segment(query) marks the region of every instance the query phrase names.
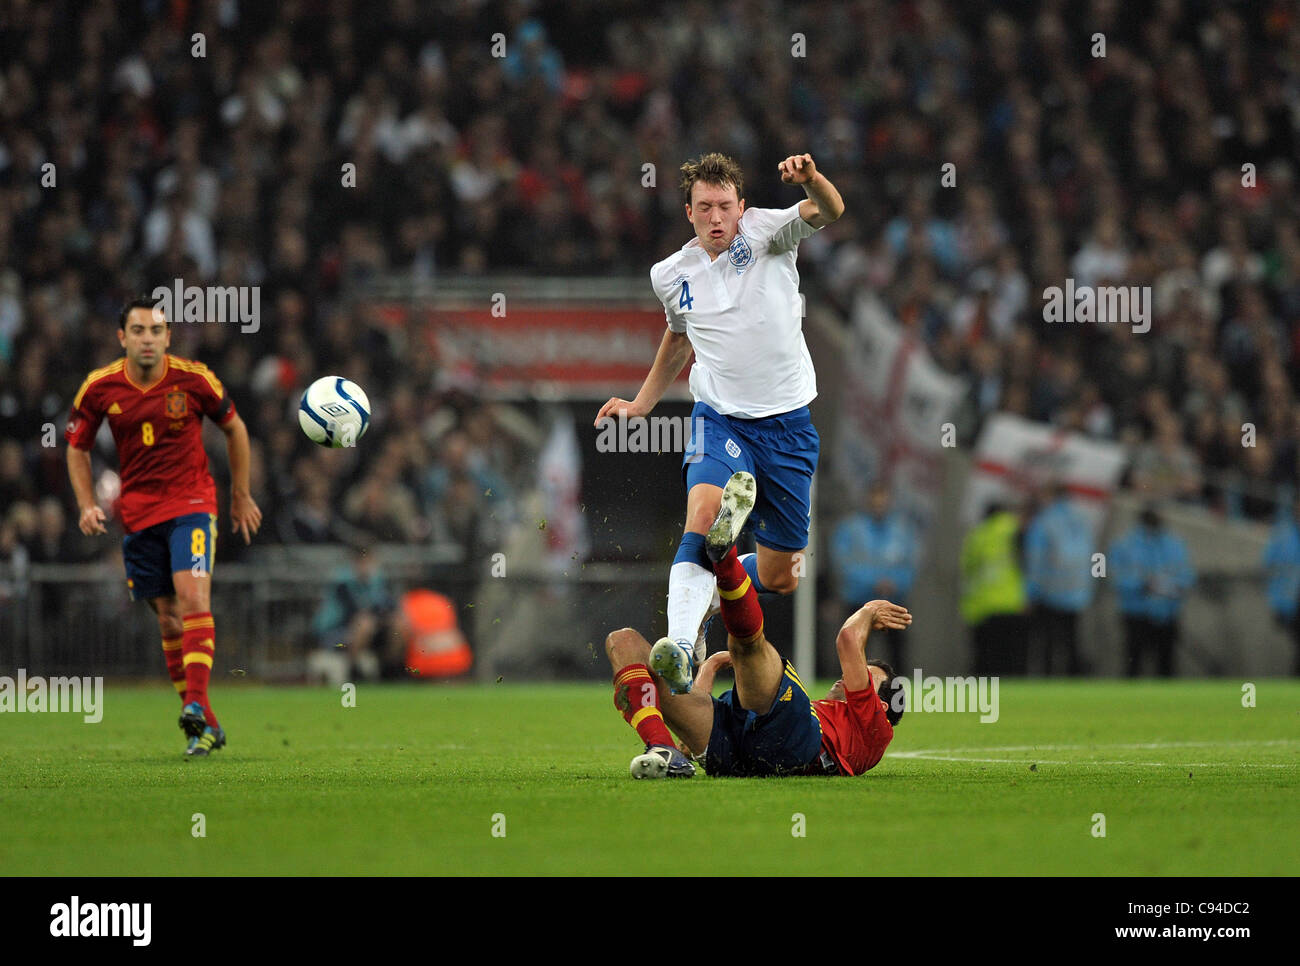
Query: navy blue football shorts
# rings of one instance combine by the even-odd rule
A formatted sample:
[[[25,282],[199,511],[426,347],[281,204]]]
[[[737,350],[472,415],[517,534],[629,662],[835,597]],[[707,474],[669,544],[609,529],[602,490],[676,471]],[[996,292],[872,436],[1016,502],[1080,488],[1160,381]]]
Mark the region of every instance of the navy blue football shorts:
[[[807,773],[810,764],[819,758],[822,738],[821,725],[809,698],[792,665],[787,662],[772,707],[762,715],[741,707],[732,689],[713,699],[714,720],[705,758],[705,769],[710,776],[752,777]]]
[[[699,482],[723,487],[734,472],[745,471],[754,475],[757,486],[756,504],[747,523],[757,543],[782,552],[796,552],[807,546],[809,536],[811,483],[819,460],[820,440],[806,407],[772,417],[749,419],[722,415],[706,404],[697,402],[692,410],[692,435],[682,464],[687,492]]]
[[[133,601],[173,596],[175,592],[172,576],[174,572],[187,570],[198,575],[211,573],[217,533],[217,516],[210,513],[193,513],[171,519],[126,536],[123,542],[123,554],[129,592]]]

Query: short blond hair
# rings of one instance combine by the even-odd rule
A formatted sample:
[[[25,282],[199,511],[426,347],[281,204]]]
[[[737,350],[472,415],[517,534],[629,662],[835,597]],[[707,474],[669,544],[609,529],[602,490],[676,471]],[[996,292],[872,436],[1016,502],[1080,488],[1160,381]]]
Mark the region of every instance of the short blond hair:
[[[739,164],[729,157],[718,152],[710,152],[693,161],[689,161],[682,165],[680,169],[682,176],[680,184],[686,205],[692,204],[691,195],[694,184],[699,182],[720,187],[735,186],[738,200],[743,198],[743,173]]]

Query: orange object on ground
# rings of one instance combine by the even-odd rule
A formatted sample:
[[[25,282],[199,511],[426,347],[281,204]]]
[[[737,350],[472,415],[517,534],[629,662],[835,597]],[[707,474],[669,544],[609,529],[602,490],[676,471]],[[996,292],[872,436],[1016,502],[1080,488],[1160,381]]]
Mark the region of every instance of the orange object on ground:
[[[402,596],[401,607],[410,631],[406,662],[407,669],[414,676],[434,678],[458,676],[468,671],[473,664],[473,654],[458,625],[455,606],[446,596],[424,589],[415,589]]]

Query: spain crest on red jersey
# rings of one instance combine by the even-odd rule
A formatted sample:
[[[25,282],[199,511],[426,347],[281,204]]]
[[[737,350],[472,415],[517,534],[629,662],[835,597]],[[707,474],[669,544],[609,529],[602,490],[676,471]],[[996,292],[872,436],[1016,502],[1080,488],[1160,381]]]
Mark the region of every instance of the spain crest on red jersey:
[[[184,417],[187,412],[187,394],[183,391],[175,391],[166,393],[165,402],[165,410],[167,418],[172,419],[179,419]]]

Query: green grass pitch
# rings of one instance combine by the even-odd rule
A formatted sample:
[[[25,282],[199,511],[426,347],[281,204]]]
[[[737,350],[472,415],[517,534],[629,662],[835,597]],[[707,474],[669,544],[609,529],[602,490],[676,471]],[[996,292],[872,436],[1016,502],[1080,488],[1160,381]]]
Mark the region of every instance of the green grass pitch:
[[[977,714],[907,713],[882,764],[863,777],[634,782],[626,770],[639,742],[613,709],[611,688],[603,685],[359,685],[353,709],[332,689],[217,684],[212,691],[231,744],[207,761],[184,761],[176,698],[166,687],[107,683],[102,723],[89,725],[73,714],[0,714],[0,875],[722,874],[832,874],[1121,875],[1293,875],[1300,872],[1300,681],[1259,681],[1255,708],[1242,708],[1241,681],[1149,682],[1002,682],[999,721],[981,725]],[[207,835],[194,837],[195,813],[202,813]]]

